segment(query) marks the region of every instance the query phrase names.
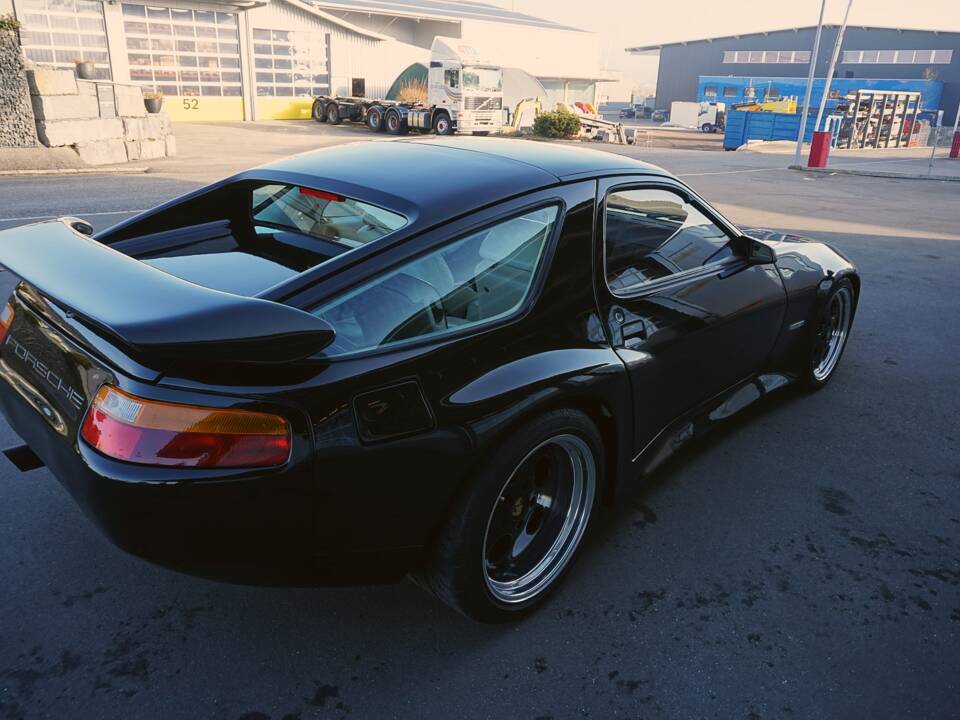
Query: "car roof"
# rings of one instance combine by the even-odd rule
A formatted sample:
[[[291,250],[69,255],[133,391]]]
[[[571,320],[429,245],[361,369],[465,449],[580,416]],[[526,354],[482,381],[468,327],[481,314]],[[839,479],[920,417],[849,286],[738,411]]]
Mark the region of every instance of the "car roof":
[[[493,138],[450,137],[391,141],[364,141],[311,151],[280,160],[241,174],[233,179],[248,178],[276,179],[338,193],[402,213],[408,218],[408,230],[431,226],[501,200],[565,181],[611,174],[628,173],[667,175],[665,171],[650,164],[617,154],[543,142]]]

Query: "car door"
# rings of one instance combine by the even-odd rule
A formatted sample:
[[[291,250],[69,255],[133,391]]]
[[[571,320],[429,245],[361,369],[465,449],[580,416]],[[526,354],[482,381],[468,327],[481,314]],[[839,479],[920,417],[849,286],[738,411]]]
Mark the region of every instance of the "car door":
[[[751,257],[752,243],[683,185],[665,178],[629,181],[620,178],[601,180],[598,189],[597,298],[614,348],[628,368],[634,402],[634,454],[639,453],[669,423],[715,395],[758,371],[771,351],[780,332],[786,301],[782,280],[772,262],[762,263]]]

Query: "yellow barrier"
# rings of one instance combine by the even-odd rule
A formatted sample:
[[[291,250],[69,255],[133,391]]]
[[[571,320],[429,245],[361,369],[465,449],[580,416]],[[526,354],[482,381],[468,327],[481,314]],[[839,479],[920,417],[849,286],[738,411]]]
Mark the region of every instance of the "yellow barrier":
[[[257,120],[280,119],[310,119],[313,102],[312,98],[293,98],[259,97],[255,99],[256,111]]]
[[[189,97],[164,96],[163,108],[174,121],[194,122],[213,121],[240,121],[244,119],[243,101],[242,97]]]

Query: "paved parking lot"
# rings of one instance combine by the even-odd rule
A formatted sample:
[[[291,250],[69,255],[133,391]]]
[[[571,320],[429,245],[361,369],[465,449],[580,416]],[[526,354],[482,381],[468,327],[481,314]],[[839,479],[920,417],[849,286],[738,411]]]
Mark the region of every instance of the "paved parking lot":
[[[213,718],[257,720],[328,718],[860,718],[957,717],[960,679],[960,367],[956,355],[960,342],[960,184],[804,174],[783,169],[782,157],[622,148],[676,172],[737,222],[805,233],[830,241],[861,265],[864,292],[850,346],[831,386],[813,397],[787,392],[684,453],[598,526],[567,582],[542,611],[518,626],[484,627],[464,620],[412,585],[297,590],[236,587],[185,577],[129,557],[102,538],[45,469],[21,474],[0,457],[0,718]],[[88,215],[99,228],[209,180],[202,172],[0,180],[0,228],[50,214]],[[0,422],[0,445],[19,442]]]

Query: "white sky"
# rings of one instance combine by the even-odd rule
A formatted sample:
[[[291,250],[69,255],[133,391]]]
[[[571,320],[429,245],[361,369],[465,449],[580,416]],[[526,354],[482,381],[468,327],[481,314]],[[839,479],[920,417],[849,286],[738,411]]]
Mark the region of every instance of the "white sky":
[[[601,34],[606,48],[604,60],[608,68],[623,71],[624,83],[618,88],[609,85],[601,89],[601,94],[609,93],[613,99],[627,99],[632,88],[652,92],[656,82],[657,58],[632,56],[622,52],[625,47],[816,24],[820,6],[820,0],[632,0],[610,0],[590,2],[582,0],[485,0],[497,5]],[[960,31],[960,0],[854,0],[850,23],[854,24],[929,30]],[[825,21],[839,24],[842,20],[847,0],[828,0]]]

